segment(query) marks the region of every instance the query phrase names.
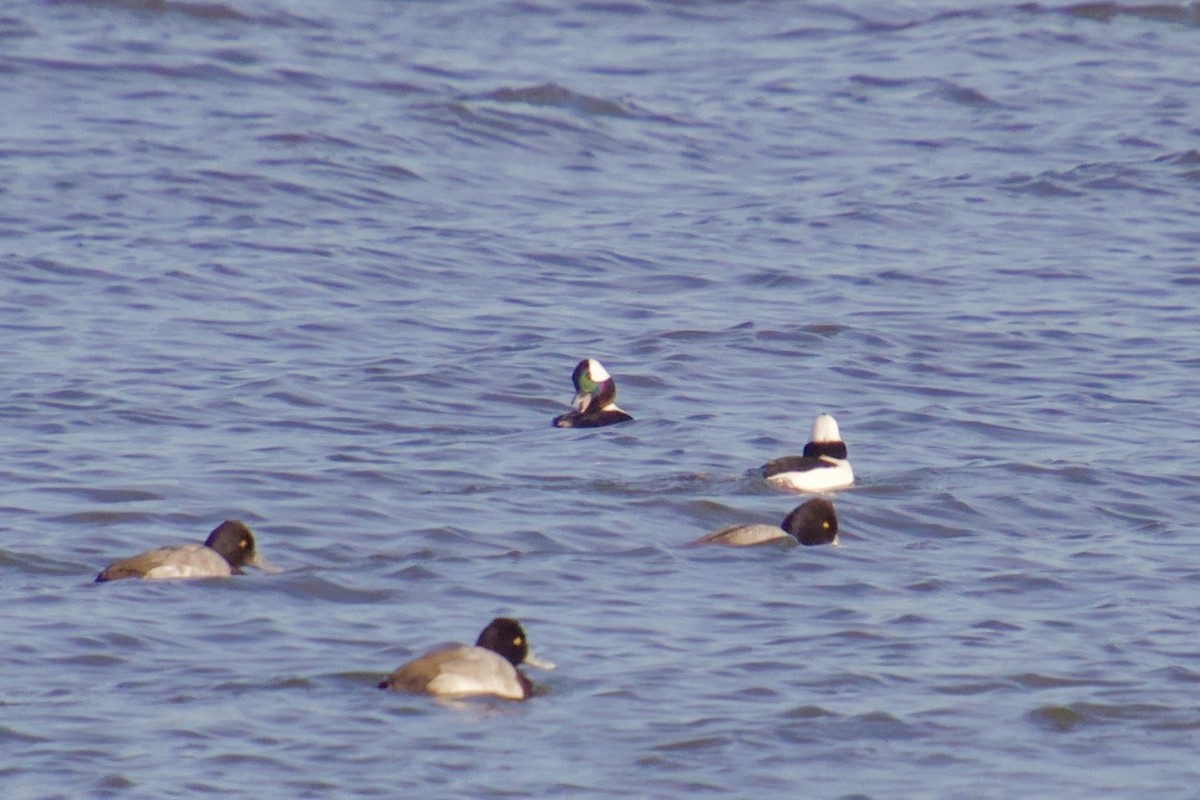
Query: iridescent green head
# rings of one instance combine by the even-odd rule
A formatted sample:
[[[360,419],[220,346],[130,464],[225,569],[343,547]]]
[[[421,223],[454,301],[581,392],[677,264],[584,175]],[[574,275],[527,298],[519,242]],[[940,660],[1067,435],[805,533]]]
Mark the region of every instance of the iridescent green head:
[[[615,382],[599,361],[589,358],[579,362],[573,373],[572,378],[576,393],[572,403],[576,411],[582,414],[592,407],[601,408],[615,400]]]

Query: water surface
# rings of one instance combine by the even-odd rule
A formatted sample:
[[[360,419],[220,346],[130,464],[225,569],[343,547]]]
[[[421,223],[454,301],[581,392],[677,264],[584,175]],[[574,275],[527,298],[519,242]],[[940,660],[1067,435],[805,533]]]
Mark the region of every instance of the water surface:
[[[4,797],[533,797],[686,796],[1179,798],[1197,783],[1196,513],[1200,130],[1197,17],[1191,6],[966,3],[442,2],[61,2],[12,4],[0,14],[0,251],[3,255],[0,554],[6,668],[0,681]],[[737,522],[778,522],[798,502],[754,478],[757,464],[799,451],[818,412],[837,416],[860,483],[837,497],[844,547],[735,550],[682,547],[703,533]],[[530,703],[442,704],[375,690],[382,674],[439,641],[471,639],[498,614],[520,617],[538,651],[558,664]],[[227,517],[245,518],[282,574],[193,583],[92,585],[94,573],[117,556],[203,536]],[[635,423],[593,432],[550,428],[571,397],[571,368],[585,355],[604,360]]]

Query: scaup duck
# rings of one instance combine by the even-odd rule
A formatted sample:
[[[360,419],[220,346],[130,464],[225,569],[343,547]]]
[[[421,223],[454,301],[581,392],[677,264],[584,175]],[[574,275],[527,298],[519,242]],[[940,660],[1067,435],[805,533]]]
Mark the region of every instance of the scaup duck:
[[[203,545],[190,544],[162,547],[114,562],[99,573],[95,580],[101,582],[130,578],[137,578],[154,580],[167,579],[221,577],[240,573],[243,566],[251,566],[267,572],[277,572],[281,570],[266,562],[257,551],[253,534],[242,521],[228,519],[213,530]]]
[[[805,446],[802,456],[783,457],[770,461],[761,468],[762,475],[770,485],[782,489],[801,492],[822,492],[849,487],[854,483],[854,475],[849,461],[846,445],[841,439],[837,423],[831,415],[822,412],[813,422],[810,440]]]
[[[588,428],[605,426],[633,420],[631,416],[616,406],[615,400],[616,392],[615,381],[597,360],[589,358],[579,362],[571,376],[576,392],[572,402],[575,409],[552,420],[555,427],[564,428]]]
[[[780,527],[763,524],[738,525],[709,534],[697,540],[693,544],[717,544],[739,547],[750,546],[786,540],[808,546],[828,544],[838,545],[838,518],[833,504],[824,498],[814,498],[803,503],[786,516]]]
[[[523,663],[542,669],[553,669],[553,664],[536,659],[528,645],[526,634],[519,622],[510,618],[495,618],[480,634],[474,646],[452,644],[439,647],[399,667],[377,686],[382,689],[432,695],[437,697],[458,698],[477,696],[493,696],[510,700],[523,700],[529,697],[532,689],[530,681],[517,667]]]

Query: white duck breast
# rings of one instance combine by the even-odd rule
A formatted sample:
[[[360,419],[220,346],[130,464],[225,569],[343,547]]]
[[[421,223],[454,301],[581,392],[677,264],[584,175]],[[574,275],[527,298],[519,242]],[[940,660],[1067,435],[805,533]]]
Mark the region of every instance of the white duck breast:
[[[825,457],[816,459],[799,457],[787,459],[778,459],[764,466],[767,483],[778,488],[794,491],[813,493],[830,491],[849,487],[855,482],[852,468],[848,460]],[[773,464],[779,471],[772,471]],[[780,463],[790,462],[797,462],[792,464]]]

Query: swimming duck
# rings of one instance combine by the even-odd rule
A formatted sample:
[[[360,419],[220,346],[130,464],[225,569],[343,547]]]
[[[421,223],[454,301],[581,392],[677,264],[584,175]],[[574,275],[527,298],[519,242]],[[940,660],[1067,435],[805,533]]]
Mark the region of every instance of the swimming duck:
[[[523,663],[542,669],[553,669],[554,665],[537,659],[529,648],[526,635],[520,623],[510,618],[495,618],[480,634],[474,646],[451,644],[437,648],[399,667],[377,686],[382,689],[456,698],[488,695],[511,700],[525,700],[531,695],[531,682],[517,667]]]
[[[219,577],[240,573],[243,566],[252,566],[267,572],[281,571],[267,562],[258,554],[252,532],[242,521],[228,519],[212,531],[204,544],[187,544],[157,548],[113,563],[97,574],[96,583],[127,578],[164,579]]]
[[[800,492],[822,492],[849,487],[854,483],[853,471],[849,462],[846,445],[841,439],[838,425],[831,415],[822,412],[813,422],[810,440],[805,446],[802,456],[783,457],[770,461],[761,468],[762,474],[768,483],[777,488]]]
[[[697,540],[693,544],[717,544],[742,547],[786,540],[808,546],[827,544],[838,545],[838,521],[835,509],[831,502],[822,498],[815,498],[807,501],[788,514],[779,527],[763,524],[738,525],[709,534]]]
[[[590,358],[580,361],[573,372],[572,379],[576,392],[572,402],[575,410],[554,418],[553,425],[560,428],[588,428],[605,426],[633,420],[631,416],[616,406],[615,401],[616,391],[615,382],[599,361]]]

